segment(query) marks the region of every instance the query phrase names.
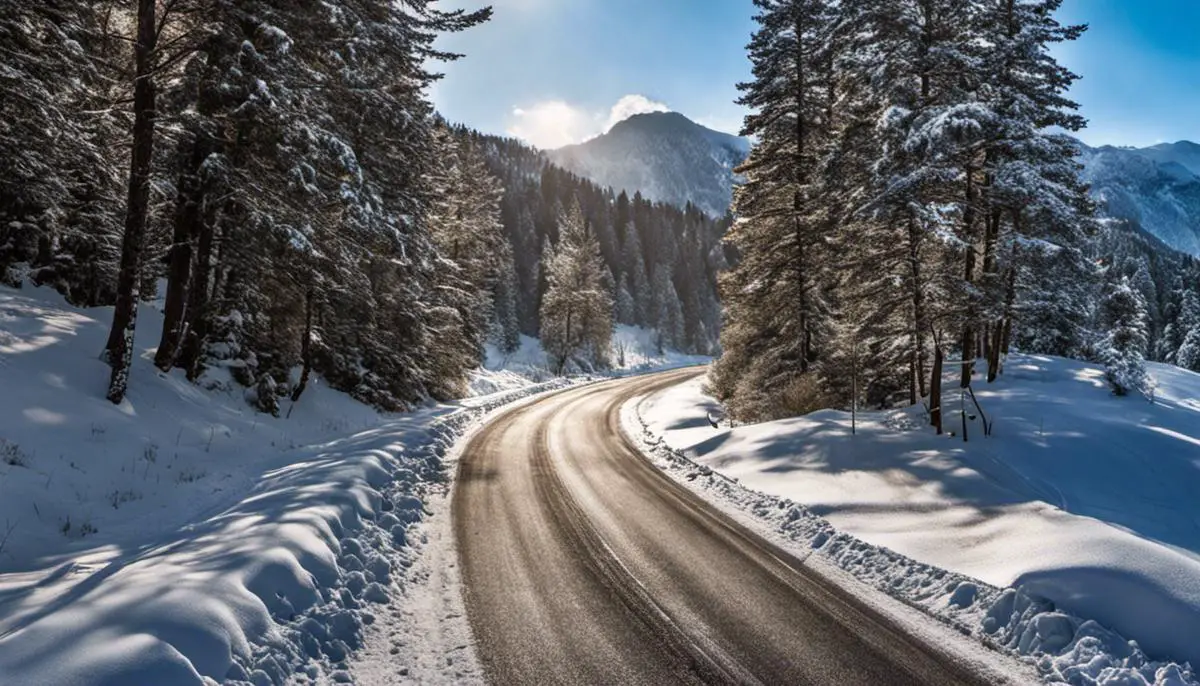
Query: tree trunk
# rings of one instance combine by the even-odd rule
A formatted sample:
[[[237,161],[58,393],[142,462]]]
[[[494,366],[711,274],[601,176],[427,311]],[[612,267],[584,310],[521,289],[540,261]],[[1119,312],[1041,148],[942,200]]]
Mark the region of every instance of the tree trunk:
[[[923,275],[921,269],[920,242],[920,233],[916,223],[915,215],[910,211],[908,221],[909,261],[911,282],[910,287],[913,312],[913,353],[915,372],[919,392],[917,397],[924,397],[926,392],[925,381],[925,370],[927,358],[926,343],[924,336],[925,324],[925,305],[922,284]],[[918,401],[913,398],[913,405]]]
[[[990,323],[985,323],[979,339],[980,343],[980,357],[985,360],[985,363],[989,364],[989,371],[990,367],[992,341],[994,324]]]
[[[798,304],[800,331],[800,373],[807,373],[812,356],[812,341],[807,276],[807,261],[803,223],[800,219],[807,202],[802,189],[807,183],[808,170],[805,159],[808,138],[807,123],[804,116],[807,100],[805,87],[808,79],[805,46],[806,15],[798,6],[792,18],[795,35],[795,88],[793,96],[796,113],[794,133],[796,148],[794,160],[797,186],[793,195],[794,229],[796,244],[795,267],[799,300]]]
[[[305,300],[305,327],[301,348],[302,370],[299,382],[291,396],[292,403],[297,402],[307,387],[312,368],[312,336],[314,301],[314,290],[310,288],[306,291]]]
[[[993,383],[1001,371],[999,370],[1001,354],[1000,351],[1003,344],[1003,334],[1005,327],[1005,323],[1003,320],[993,325],[991,333],[991,341],[989,347],[989,355],[987,359],[988,372],[987,377],[987,383]]]
[[[206,217],[200,224],[198,246],[192,286],[190,290],[186,310],[186,338],[176,364],[185,370],[189,381],[195,381],[202,372],[202,358],[209,327],[209,287],[214,228],[212,219]]]
[[[155,117],[155,90],[152,78],[153,60],[157,37],[155,0],[138,0],[137,39],[135,50],[134,120],[133,139],[126,214],[113,322],[105,351],[112,369],[107,399],[118,405],[125,397],[133,354],[141,270],[141,255],[145,237],[149,198],[149,185],[154,142]]]
[[[917,395],[918,389],[918,376],[916,356],[915,348],[910,354],[909,386],[910,400],[910,404],[915,406],[920,401],[921,397]]]
[[[1017,263],[1019,252],[1016,244],[1014,242],[1007,278],[1004,309],[1004,313],[1001,321],[996,327],[996,334],[993,349],[993,359],[989,364],[988,383],[994,382],[995,378],[1001,373],[1001,355],[1007,354],[1010,342],[1012,323],[1015,313]],[[1019,216],[1017,220],[1019,228]]]
[[[934,355],[930,381],[930,413],[931,423],[935,428],[938,435],[943,434],[941,381],[943,362],[943,354],[940,344],[935,342]]]
[[[54,240],[54,234],[52,229],[44,231],[39,237],[36,256],[32,266],[36,268],[51,265],[54,259],[53,250]]]
[[[200,169],[208,154],[207,146],[202,140],[203,134],[197,134],[187,171],[180,176],[174,221],[172,244],[169,254],[168,278],[161,340],[154,361],[158,368],[167,373],[173,366],[183,337],[184,322],[193,257],[193,246],[196,236],[203,193],[199,176]]]
[[[976,198],[974,178],[975,171],[969,162],[965,167],[966,179],[963,231],[963,240],[967,248],[964,267],[964,282],[969,287],[976,282],[976,259],[974,233],[976,209],[975,204]],[[970,295],[968,295],[961,346],[962,362],[961,387],[965,388],[970,386],[976,355],[977,342],[974,328],[975,308]]]

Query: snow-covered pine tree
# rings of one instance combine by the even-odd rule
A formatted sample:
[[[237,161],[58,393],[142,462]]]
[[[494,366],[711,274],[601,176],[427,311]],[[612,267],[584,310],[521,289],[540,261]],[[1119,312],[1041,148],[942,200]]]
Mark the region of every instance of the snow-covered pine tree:
[[[978,281],[989,303],[978,310],[984,318],[967,321],[967,333],[982,334],[979,347],[987,353],[990,381],[995,379],[1022,311],[1045,322],[1060,314],[1063,321],[1078,321],[1082,302],[1053,296],[1061,284],[1089,284],[1092,274],[1082,250],[1091,227],[1092,207],[1079,178],[1075,141],[1057,131],[1077,131],[1086,124],[1066,92],[1078,77],[1060,64],[1050,50],[1056,44],[1077,39],[1087,27],[1060,25],[1054,17],[1062,0],[981,0],[975,16],[975,29],[986,49],[979,56],[981,100],[991,116],[980,119],[986,139],[981,168],[983,184],[980,192],[983,233],[976,250],[982,256]],[[1050,278],[1030,273],[1030,268],[1041,266],[1056,270]],[[1030,312],[1023,299],[1058,312]],[[1054,252],[1054,259],[1025,259]]]
[[[612,300],[604,276],[607,270],[602,259],[598,242],[586,223],[579,205],[576,201],[562,217],[558,229],[559,239],[544,264],[547,281],[547,289],[541,307],[541,340],[556,374],[561,374],[570,362],[578,361],[591,368],[607,367],[613,325]]]
[[[500,245],[498,254],[499,272],[493,291],[493,318],[491,340],[503,353],[514,353],[520,348],[519,296],[520,292],[510,243],[505,239]]]
[[[1141,295],[1131,284],[1129,277],[1123,276],[1120,280],[1109,285],[1099,307],[1100,322],[1104,332],[1104,337],[1100,345],[1100,356],[1106,368],[1106,377],[1114,394],[1122,396],[1132,392],[1147,392],[1149,388],[1149,378],[1145,369],[1145,353],[1148,343],[1148,336],[1146,323],[1147,313],[1146,305]]]
[[[622,262],[625,266],[625,286],[631,296],[633,303],[632,324],[644,327],[652,326],[657,314],[654,309],[653,297],[640,238],[634,225],[631,220],[625,226],[624,233]]]
[[[1193,326],[1188,332],[1184,338],[1183,342],[1175,355],[1174,364],[1182,368],[1196,372],[1200,372],[1200,326]]]
[[[977,245],[980,241],[979,178],[982,131],[990,114],[973,97],[979,83],[978,42],[970,27],[975,4],[958,0],[884,0],[868,4],[860,21],[875,34],[873,56],[856,66],[867,68],[866,75],[854,77],[876,91],[880,148],[872,167],[880,177],[872,201],[895,225],[896,244],[910,255],[910,273],[905,275],[913,311],[912,334],[918,379],[922,378],[930,336],[962,330],[964,359],[974,359],[974,347],[964,342],[973,336],[972,321],[979,307]],[[963,364],[964,381],[969,378],[971,364]]]
[[[112,303],[115,297],[117,263],[119,259],[124,186],[128,163],[119,153],[128,136],[120,107],[114,103],[127,97],[113,87],[127,58],[127,43],[119,40],[107,3],[81,3],[59,0],[5,2],[0,8],[0,45],[4,45],[4,69],[0,77],[0,189],[0,282],[19,286],[27,267],[30,282],[55,286],[72,303],[85,307]]]
[[[679,296],[674,285],[670,268],[661,264],[654,270],[653,283],[653,292],[657,311],[655,321],[655,340],[659,355],[669,349],[680,349],[684,336],[684,326],[682,308]]]
[[[620,324],[635,325],[635,312],[636,312],[634,300],[626,281],[622,279],[619,282],[614,300],[614,309],[615,321]]]
[[[829,238],[838,269],[838,310],[828,351],[825,387],[840,399],[850,397],[849,368],[856,365],[864,377],[863,391],[873,387],[881,397],[907,388],[909,401],[915,404],[926,392],[930,336],[937,311],[944,310],[947,276],[944,243],[937,237],[938,219],[925,212],[925,196],[931,185],[920,181],[921,160],[905,148],[914,112],[923,106],[918,54],[911,45],[912,37],[921,35],[914,26],[918,19],[911,6],[903,11],[893,3],[861,2],[842,4],[830,38],[831,79],[838,84],[836,93],[828,93],[830,133],[823,169],[829,215],[839,229]],[[891,21],[899,13],[905,22]],[[933,83],[924,83],[932,95]]]
[[[727,238],[737,251],[741,260],[724,278],[721,291],[726,313],[721,342],[725,353],[714,370],[714,387],[738,414],[748,417],[768,417],[782,410],[771,399],[791,392],[818,358],[819,338],[826,314],[823,302],[828,256],[822,253],[829,226],[822,216],[819,157],[828,93],[826,46],[833,18],[832,4],[824,0],[755,0],[757,28],[748,47],[754,79],[741,85],[740,103],[753,111],[746,118],[742,134],[758,138],[749,158],[739,171],[747,181],[735,191],[734,210],[737,219]]]
[[[440,399],[458,398],[465,392],[466,371],[481,364],[496,304],[494,298],[502,266],[502,245],[506,243],[500,219],[500,203],[503,193],[498,180],[487,169],[482,157],[469,139],[452,137],[444,127],[440,134],[444,172],[439,175],[439,189],[429,217],[431,232],[441,257],[435,280],[437,306],[443,314],[432,319],[436,341],[434,362],[440,369],[432,377],[431,394]]]
[[[1200,371],[1200,340],[1192,335],[1200,330],[1200,297],[1195,290],[1188,289],[1182,293],[1179,315],[1173,326],[1182,338],[1178,348],[1173,354],[1171,361],[1180,366],[1195,371]]]
[[[215,185],[192,200],[180,196],[175,207],[200,206],[188,276],[175,279],[186,287],[181,341],[175,362],[196,379],[208,363],[231,367],[240,382],[258,389],[259,406],[271,410],[277,403],[263,393],[299,395],[311,370],[322,373],[330,384],[387,409],[400,409],[459,379],[465,370],[435,366],[436,344],[431,321],[437,303],[434,265],[438,258],[427,220],[436,191],[431,182],[437,167],[432,114],[424,89],[438,77],[423,66],[429,58],[449,58],[431,47],[437,33],[461,30],[487,18],[488,13],[439,12],[423,1],[400,7],[383,1],[310,6],[274,0],[217,5],[209,25],[214,30],[178,87],[164,95],[182,116],[177,191],[196,194],[189,175]],[[207,135],[216,148],[202,164],[189,146]],[[302,367],[300,382],[292,376],[296,366]],[[219,128],[207,126],[206,119],[222,122]],[[168,344],[162,364],[171,362]]]

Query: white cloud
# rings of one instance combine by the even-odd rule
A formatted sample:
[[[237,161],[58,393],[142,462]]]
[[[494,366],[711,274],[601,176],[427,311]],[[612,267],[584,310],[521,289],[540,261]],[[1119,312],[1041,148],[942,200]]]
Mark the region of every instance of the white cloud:
[[[612,107],[604,127],[605,133],[618,123],[638,114],[657,112],[667,112],[671,109],[665,104],[653,101],[642,95],[631,94],[623,97]]]
[[[643,95],[631,94],[621,98],[607,113],[589,111],[561,100],[552,100],[540,102],[528,107],[517,107],[513,109],[507,129],[507,134],[521,139],[538,148],[551,149],[582,142],[608,131],[617,123],[637,114],[669,111],[668,105],[651,100]]]
[[[523,140],[538,148],[549,149],[580,142],[596,134],[597,125],[594,118],[581,109],[562,101],[544,101],[527,108],[514,108],[507,133]]]

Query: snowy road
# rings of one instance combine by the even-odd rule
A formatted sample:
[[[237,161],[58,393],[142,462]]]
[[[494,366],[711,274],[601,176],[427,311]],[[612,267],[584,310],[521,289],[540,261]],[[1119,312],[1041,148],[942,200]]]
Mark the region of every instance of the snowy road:
[[[923,643],[846,591],[805,567],[804,562],[764,541],[661,473],[621,434],[619,413],[624,401],[684,381],[702,372],[693,369],[606,383],[560,393],[503,414],[475,435],[463,450],[453,512],[463,569],[468,615],[488,677],[496,684],[594,683],[1003,684],[1001,675],[975,673],[969,662],[941,647]]]

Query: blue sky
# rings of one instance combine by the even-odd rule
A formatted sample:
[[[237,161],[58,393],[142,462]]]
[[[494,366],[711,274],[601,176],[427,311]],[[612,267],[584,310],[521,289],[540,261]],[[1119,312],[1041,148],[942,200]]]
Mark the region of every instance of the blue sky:
[[[489,24],[441,41],[439,47],[468,54],[465,59],[445,68],[447,78],[430,93],[441,112],[450,119],[493,133],[509,133],[544,147],[554,147],[595,136],[620,118],[640,111],[671,108],[715,129],[737,132],[743,113],[735,103],[737,82],[750,76],[744,48],[753,29],[751,0],[494,0],[496,17]],[[1200,0],[1065,0],[1060,19],[1092,27],[1078,43],[1059,49],[1060,60],[1084,77],[1073,94],[1092,124],[1081,136],[1089,144],[1145,145],[1183,139],[1200,140]],[[475,7],[484,2],[447,0],[443,5]]]

